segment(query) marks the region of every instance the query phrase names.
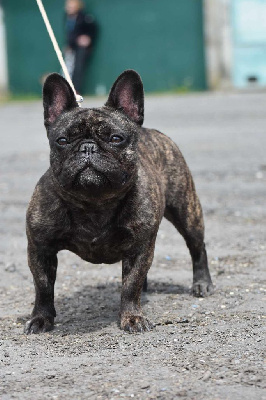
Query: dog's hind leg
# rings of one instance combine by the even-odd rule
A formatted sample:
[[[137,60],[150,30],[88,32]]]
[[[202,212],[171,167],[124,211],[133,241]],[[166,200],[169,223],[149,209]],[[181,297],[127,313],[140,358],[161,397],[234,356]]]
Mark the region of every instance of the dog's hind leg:
[[[208,263],[204,240],[204,224],[201,206],[195,190],[193,181],[191,176],[188,173],[186,183],[175,194],[172,187],[171,193],[167,198],[165,213],[165,217],[172,223],[184,238],[192,258],[193,268],[193,283],[192,292],[194,296],[200,296],[204,297],[213,293],[213,286],[208,266]]]

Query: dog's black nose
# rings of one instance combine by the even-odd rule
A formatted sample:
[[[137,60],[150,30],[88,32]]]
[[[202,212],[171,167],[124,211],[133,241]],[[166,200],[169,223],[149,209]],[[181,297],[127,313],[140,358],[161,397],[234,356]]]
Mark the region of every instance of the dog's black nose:
[[[85,155],[87,155],[95,153],[96,149],[96,147],[94,143],[85,143],[81,144],[81,145],[79,149],[80,152],[85,153]]]

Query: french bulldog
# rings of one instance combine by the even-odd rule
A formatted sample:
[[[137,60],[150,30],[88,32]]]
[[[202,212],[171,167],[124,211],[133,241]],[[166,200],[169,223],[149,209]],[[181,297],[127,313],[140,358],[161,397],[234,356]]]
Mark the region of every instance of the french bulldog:
[[[50,146],[50,167],[38,182],[29,205],[27,213],[28,262],[34,281],[36,296],[31,318],[25,325],[26,334],[50,331],[53,327],[56,314],[54,303],[54,289],[57,267],[57,253],[65,248],[89,262],[111,264],[122,260],[122,279],[120,321],[121,328],[131,333],[149,331],[154,326],[143,314],[140,303],[141,293],[149,269],[152,263],[157,232],[163,216],[170,221],[184,238],[192,258],[193,268],[193,282],[192,291],[195,296],[208,296],[214,291],[209,271],[204,241],[204,225],[201,207],[189,169],[178,147],[169,138],[159,131],[142,127],[144,116],[144,92],[140,76],[134,70],[126,70],[117,79],[113,85],[106,103],[102,108],[79,108],[72,89],[65,79],[56,73],[49,75],[45,82],[43,89],[44,121]]]

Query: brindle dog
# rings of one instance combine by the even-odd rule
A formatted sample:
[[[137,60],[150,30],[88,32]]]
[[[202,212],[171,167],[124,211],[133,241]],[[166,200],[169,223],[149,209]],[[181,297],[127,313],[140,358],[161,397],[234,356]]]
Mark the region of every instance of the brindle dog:
[[[78,107],[73,91],[65,79],[57,74],[51,74],[46,80],[43,90],[44,116],[50,147],[50,167],[37,184],[28,208],[27,217],[28,255],[29,266],[33,275],[36,293],[35,303],[30,321],[26,322],[25,333],[45,332],[52,329],[56,312],[54,306],[54,288],[57,266],[57,253],[64,248],[71,251],[90,263],[114,263],[122,260],[121,328],[130,332],[149,331],[154,325],[143,315],[140,303],[141,291],[153,259],[155,242],[160,223],[164,215],[173,224],[184,238],[191,254],[193,265],[193,295],[205,297],[214,291],[209,271],[204,241],[204,226],[201,206],[196,193],[192,177],[180,150],[168,137],[156,130],[142,128],[144,113],[144,97],[142,81],[134,70],[123,71],[114,84],[104,107],[87,109]]]

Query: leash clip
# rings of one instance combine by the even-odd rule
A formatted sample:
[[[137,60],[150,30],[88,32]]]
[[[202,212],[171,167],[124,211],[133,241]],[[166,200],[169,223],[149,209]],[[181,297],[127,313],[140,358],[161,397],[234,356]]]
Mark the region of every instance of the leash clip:
[[[81,95],[76,95],[76,100],[79,106],[80,107],[81,107],[81,103],[82,103],[84,99],[83,98]]]

